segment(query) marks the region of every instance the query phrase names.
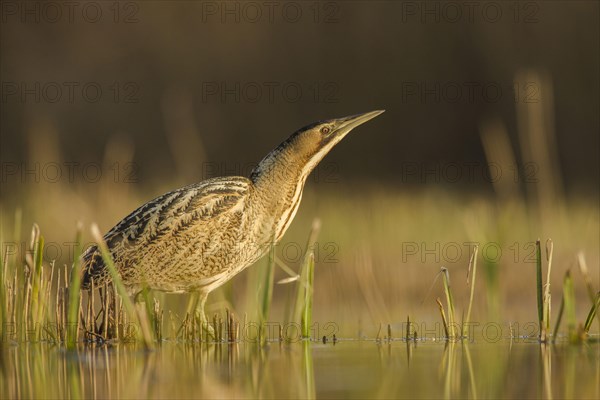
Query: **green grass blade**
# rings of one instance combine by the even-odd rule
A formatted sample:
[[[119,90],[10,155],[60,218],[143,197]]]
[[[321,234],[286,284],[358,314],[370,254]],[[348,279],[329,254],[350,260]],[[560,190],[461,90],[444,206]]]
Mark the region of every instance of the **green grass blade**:
[[[596,292],[595,300],[589,312],[584,325],[584,331],[586,334],[589,333],[592,323],[597,313],[597,311],[600,306],[600,292],[598,292],[597,294]]]
[[[7,325],[8,319],[8,311],[7,306],[8,302],[7,293],[6,289],[8,284],[7,272],[8,258],[8,245],[4,252],[0,251],[0,322],[2,325],[2,333]],[[0,249],[5,249],[2,233],[2,226],[0,226]]]
[[[449,330],[448,327],[448,323],[443,306],[440,299],[438,298],[437,297],[436,301],[438,305],[442,320],[445,333],[447,338],[451,337],[450,336]]]
[[[456,337],[455,314],[454,302],[450,284],[449,272],[446,267],[442,267],[441,270],[443,273],[443,280],[448,310],[448,329],[450,336],[448,337]]]
[[[82,224],[78,222],[75,241],[75,245],[73,251],[73,263],[70,280],[68,297],[69,301],[68,305],[67,332],[67,348],[74,348],[76,344],[78,322],[79,316],[80,289],[81,283],[81,263],[80,261],[82,249]]]
[[[300,278],[297,283],[296,298],[294,304],[293,321],[297,323],[301,318],[304,305],[304,300],[306,287],[305,283],[307,279],[306,275],[309,264],[311,254],[314,254],[314,246],[320,230],[320,219],[314,219],[306,246],[306,252],[299,272]]]
[[[34,327],[40,322],[38,318],[40,306],[38,303],[39,294],[41,282],[41,278],[44,243],[44,237],[39,233],[39,229],[38,227],[37,236],[37,240],[34,245],[33,264],[33,271],[31,279],[32,284],[31,307],[32,322]]]
[[[274,268],[275,246],[271,245],[269,252],[268,262],[263,289],[264,290],[261,303],[263,320],[266,321],[269,315],[270,307],[272,296],[273,287],[274,279]]]
[[[263,274],[260,290],[258,294],[260,309],[259,322],[261,343],[266,340],[265,333],[265,323],[269,317],[270,307],[272,296],[274,280],[275,256],[275,246],[272,242],[269,251],[268,261]]]
[[[592,305],[595,303],[596,293],[590,277],[589,272],[583,251],[577,254],[578,265],[581,273],[585,282],[586,287],[589,298]],[[598,321],[600,327],[600,317]]]
[[[306,280],[304,283],[305,290],[304,295],[304,305],[302,313],[301,322],[302,338],[310,338],[310,330],[312,322],[312,303],[313,293],[314,271],[314,253],[311,252],[309,258],[308,267],[306,275]]]
[[[536,283],[537,297],[538,317],[540,336],[543,329],[543,292],[542,271],[541,250],[541,246],[540,239],[536,239]]]
[[[470,320],[474,295],[475,282],[477,269],[477,264],[478,246],[475,246],[473,253],[470,260],[469,267],[470,272],[472,269],[470,284],[469,282],[469,278],[467,275],[467,284],[470,285],[470,293],[468,307],[466,317],[463,323],[463,332],[465,332],[467,327],[470,322]]]
[[[157,321],[155,320],[154,311],[154,299],[151,295],[151,291],[145,283],[140,295],[144,303],[143,307],[137,307],[137,311],[144,314],[143,319],[144,317],[145,321],[141,323],[145,324],[145,328],[154,336],[154,340],[158,340],[158,331],[159,330],[155,329]]]
[[[576,332],[576,325],[575,298],[573,281],[569,270],[567,270],[564,280],[563,285],[564,312],[566,319],[567,323],[568,337],[570,342],[578,342],[578,336]]]
[[[561,302],[557,317],[557,319],[553,333],[553,341],[556,340],[560,326],[562,319],[562,318],[564,311],[564,295],[561,301]]]

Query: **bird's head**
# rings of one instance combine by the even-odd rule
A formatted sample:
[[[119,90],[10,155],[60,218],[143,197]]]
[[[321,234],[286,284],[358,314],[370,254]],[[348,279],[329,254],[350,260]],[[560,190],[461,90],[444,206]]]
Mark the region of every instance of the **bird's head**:
[[[384,112],[383,110],[370,111],[371,112],[317,122],[299,130],[296,136],[296,148],[299,154],[305,157],[311,170],[321,161],[323,157],[353,129]]]
[[[286,172],[299,173],[304,180],[329,151],[347,135],[350,131],[384,112],[383,109],[345,117],[321,121],[305,126],[297,131],[264,158],[253,172],[253,177],[258,177],[268,170],[281,171],[284,167]]]

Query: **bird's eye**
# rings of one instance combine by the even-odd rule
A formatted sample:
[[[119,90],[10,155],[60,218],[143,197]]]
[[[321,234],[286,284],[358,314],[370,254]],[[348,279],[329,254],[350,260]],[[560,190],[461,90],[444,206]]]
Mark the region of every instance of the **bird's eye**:
[[[328,134],[330,132],[330,128],[326,126],[324,127],[322,127],[320,131],[323,134]]]

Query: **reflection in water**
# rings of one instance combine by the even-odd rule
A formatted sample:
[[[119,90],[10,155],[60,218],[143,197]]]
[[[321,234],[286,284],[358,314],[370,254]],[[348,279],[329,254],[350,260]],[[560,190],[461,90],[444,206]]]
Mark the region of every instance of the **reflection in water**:
[[[265,346],[249,343],[220,344],[163,342],[157,350],[147,351],[135,344],[92,347],[71,351],[47,344],[3,345],[1,362],[0,398],[88,398],[275,397],[279,398],[362,397],[492,398],[499,397],[537,398],[568,397],[600,398],[600,345],[596,342],[578,346],[499,342],[494,344],[459,342],[440,343],[431,341],[405,342],[397,340],[376,343],[372,341],[340,341],[336,345],[304,342],[290,344],[270,343]]]
[[[544,392],[544,397],[548,399],[552,399],[552,387],[551,383],[552,375],[552,366],[551,355],[552,347],[547,345],[544,343],[540,343],[540,347],[542,370],[543,374]]]

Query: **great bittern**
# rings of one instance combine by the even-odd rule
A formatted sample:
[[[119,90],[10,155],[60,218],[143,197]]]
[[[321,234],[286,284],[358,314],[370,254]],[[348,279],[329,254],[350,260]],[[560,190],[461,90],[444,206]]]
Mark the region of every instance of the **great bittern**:
[[[307,177],[325,155],[354,128],[382,113],[378,110],[362,114],[314,123],[297,131],[267,155],[252,172],[249,178],[233,176],[213,178],[169,192],[141,206],[115,225],[104,237],[122,281],[131,295],[137,295],[145,288],[169,292],[200,292],[199,313],[205,323],[204,306],[208,294],[263,256],[271,245],[281,239],[296,214]],[[97,246],[92,246],[82,255],[83,267],[82,288],[88,289],[93,279],[96,288],[110,281],[110,276]]]

